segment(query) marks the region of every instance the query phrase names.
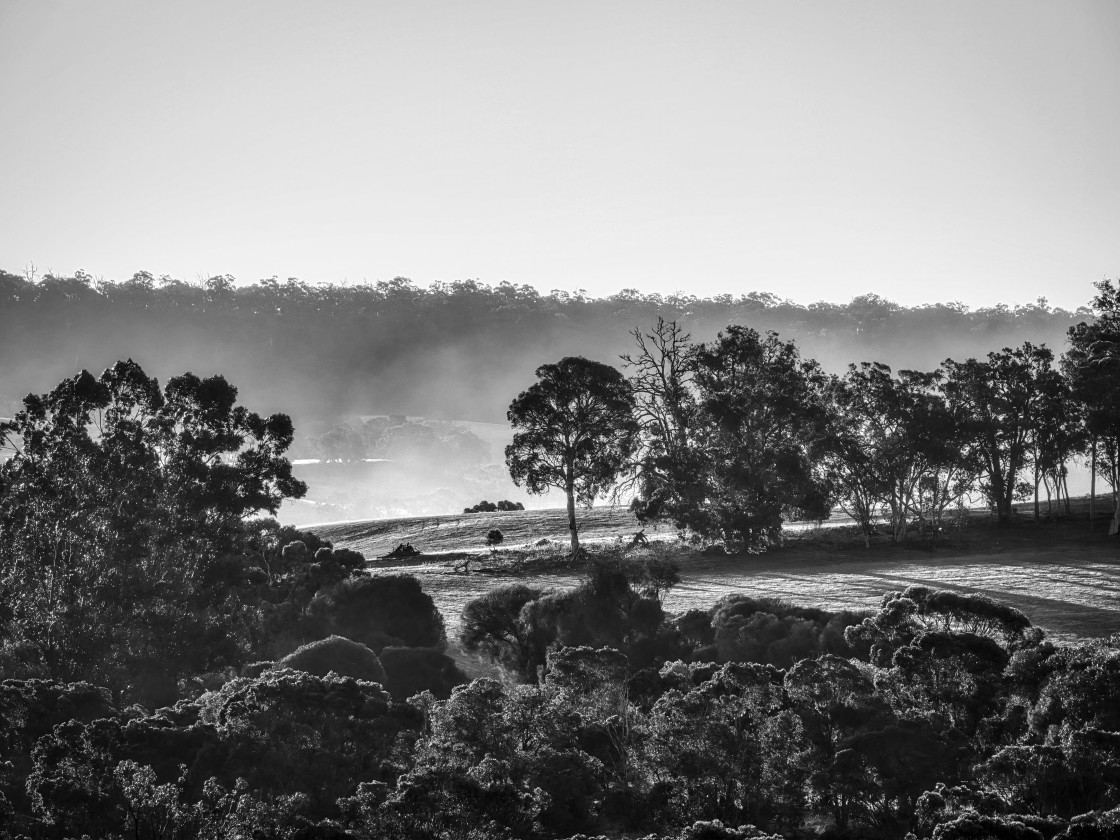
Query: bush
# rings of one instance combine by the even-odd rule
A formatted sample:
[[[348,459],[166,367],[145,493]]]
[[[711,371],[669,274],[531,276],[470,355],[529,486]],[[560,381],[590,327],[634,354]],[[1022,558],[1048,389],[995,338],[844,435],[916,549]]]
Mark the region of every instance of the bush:
[[[400,645],[414,647],[444,647],[446,640],[443,619],[430,596],[423,591],[418,580],[410,575],[399,574],[369,577],[363,576],[346,579],[316,595],[309,608],[312,617],[321,619],[327,631],[349,638],[366,645],[378,653],[388,645]]]
[[[520,584],[508,584],[494,589],[467,603],[462,612],[460,635],[460,642],[465,650],[482,654],[496,662],[529,678],[542,656],[525,623],[520,620],[524,607],[540,599],[543,591]]]
[[[429,691],[439,699],[447,699],[455,686],[467,683],[468,678],[450,657],[437,648],[387,647],[381,653],[380,660],[385,671],[387,680],[384,684],[396,701],[403,701],[425,690]]]
[[[278,667],[293,669],[316,676],[325,676],[331,672],[344,676],[384,685],[387,681],[386,672],[376,654],[364,645],[336,635],[302,646],[279,661]]]
[[[499,501],[497,504],[484,500],[472,507],[464,508],[464,514],[502,511],[516,511],[525,509],[523,503],[506,500]]]
[[[720,661],[757,662],[785,668],[802,659],[828,653],[849,657],[854,653],[842,637],[845,627],[858,623],[861,617],[847,612],[834,613],[814,608],[799,607],[777,599],[733,595],[722,599],[711,612],[712,637]],[[697,642],[711,644],[699,626],[695,615],[691,617],[685,634]]]

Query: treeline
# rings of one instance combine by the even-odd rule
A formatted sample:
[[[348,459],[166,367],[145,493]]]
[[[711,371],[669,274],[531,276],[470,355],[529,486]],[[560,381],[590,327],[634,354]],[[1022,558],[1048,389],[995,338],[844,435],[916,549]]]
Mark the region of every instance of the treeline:
[[[579,552],[576,501],[589,502],[606,491],[632,498],[631,506],[640,520],[667,520],[696,538],[752,550],[780,542],[782,523],[790,519],[826,520],[836,504],[850,514],[868,541],[883,522],[896,542],[915,530],[933,538],[963,521],[975,494],[983,498],[1001,524],[1012,518],[1015,502],[1033,496],[1036,520],[1045,494],[1047,511],[1069,512],[1068,473],[1074,459],[1084,459],[1113,490],[1115,511],[1110,534],[1120,526],[1120,289],[1103,280],[1093,301],[1094,320],[1070,327],[1067,352],[1057,361],[1049,348],[1028,342],[963,361],[948,359],[933,371],[898,371],[876,361],[850,366],[844,375],[828,374],[816,360],[803,358],[795,342],[734,324],[709,342],[695,343],[679,324],[659,319],[652,332],[632,331],[637,350],[623,356],[625,375],[610,365],[574,356],[537,368],[537,381],[512,401],[508,415],[516,433],[505,454],[513,480],[535,494],[554,487],[567,494],[573,555]]]
[[[123,282],[103,282],[83,273],[35,279],[0,271],[0,398],[11,403],[29,392],[42,392],[77,368],[101,369],[130,356],[152,373],[165,378],[184,370],[225,375],[242,385],[245,397],[268,412],[282,410],[296,418],[298,428],[311,431],[311,421],[347,414],[404,414],[502,422],[504,407],[537,365],[571,353],[610,360],[627,351],[626,331],[661,317],[679,322],[698,339],[709,339],[729,323],[776,331],[836,373],[850,363],[874,358],[897,368],[927,369],[947,357],[965,357],[1024,342],[1058,344],[1067,329],[1088,315],[1049,307],[1046,303],[972,310],[954,303],[908,308],[869,294],[845,304],[796,304],[762,292],[701,298],[687,295],[664,296],[627,290],[606,298],[557,291],[544,296],[529,286],[505,283],[492,287],[471,280],[420,288],[403,278],[348,287],[271,279],[240,287],[227,275],[192,283],[142,272]]]

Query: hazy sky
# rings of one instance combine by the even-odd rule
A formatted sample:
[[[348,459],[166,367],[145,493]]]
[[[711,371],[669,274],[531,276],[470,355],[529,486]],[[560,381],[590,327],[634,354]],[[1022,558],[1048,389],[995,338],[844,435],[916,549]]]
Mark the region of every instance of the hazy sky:
[[[974,306],[1047,298],[1069,308],[1088,302],[1095,279],[1120,277],[1120,2],[947,0],[860,2],[481,0],[199,2],[0,0],[0,268],[75,271],[122,280],[141,268],[190,280],[227,272],[246,282],[272,275],[338,283],[408,276],[419,284],[467,278],[609,294],[625,288],[704,294],[766,290],[799,301],[844,301],[870,291],[904,303],[959,300]]]

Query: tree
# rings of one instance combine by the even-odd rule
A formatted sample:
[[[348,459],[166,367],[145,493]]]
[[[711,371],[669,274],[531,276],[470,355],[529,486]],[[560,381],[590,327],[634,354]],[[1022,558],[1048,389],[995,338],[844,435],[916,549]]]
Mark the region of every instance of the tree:
[[[520,584],[508,584],[494,589],[468,602],[463,609],[459,641],[467,652],[484,654],[494,661],[528,678],[537,666],[538,646],[535,642],[532,631],[520,617],[525,606],[541,598],[543,591]]]
[[[453,688],[469,681],[452,658],[438,648],[388,647],[382,651],[380,658],[386,673],[384,684],[396,701],[402,702],[426,690],[439,699],[447,699]]]
[[[635,478],[636,495],[630,505],[640,521],[677,517],[701,501],[703,494],[698,467],[702,459],[691,444],[691,434],[698,415],[694,379],[698,348],[691,343],[691,337],[675,322],[666,322],[660,316],[651,333],[644,334],[637,328],[631,332],[637,346],[637,353],[622,355],[625,366],[632,371],[630,382],[636,405],[636,414],[640,427],[641,456]]]
[[[1076,454],[1086,449],[1086,431],[1080,407],[1073,397],[1069,378],[1057,370],[1049,370],[1039,380],[1039,401],[1036,426],[1032,435],[1032,451],[1031,458],[1034,468],[1034,513],[1036,521],[1040,516],[1039,489],[1040,484],[1046,487],[1048,514],[1051,510],[1051,493],[1056,494],[1060,505],[1064,493],[1067,515],[1070,511],[1068,490],[1066,486],[1067,462]]]
[[[385,685],[387,681],[386,672],[376,654],[367,646],[336,635],[303,645],[279,661],[278,666],[318,676],[326,676],[332,672],[338,675]]]
[[[557,363],[540,366],[536,372],[538,381],[511,402],[507,416],[515,431],[513,442],[504,451],[514,484],[525,486],[532,493],[544,493],[550,486],[562,490],[566,495],[572,554],[577,557],[580,550],[575,511],[576,502],[589,505],[599,496],[609,490],[628,466],[635,447],[638,427],[634,415],[634,399],[623,376],[611,366],[579,357],[566,357]]]
[[[828,516],[831,487],[823,459],[838,443],[829,406],[829,380],[814,361],[802,361],[792,342],[783,342],[772,332],[763,337],[753,329],[733,324],[711,344],[694,347],[676,324],[659,321],[652,334],[634,333],[639,353],[622,357],[634,371],[632,382],[640,420],[642,452],[635,481],[637,494],[631,507],[640,520],[668,519],[700,536],[756,548],[779,536],[783,518],[794,515]]]
[[[972,484],[974,473],[969,449],[962,435],[962,416],[938,391],[941,375],[904,371],[893,377],[890,367],[877,363],[864,363],[858,367],[853,364],[835,388],[839,432],[838,443],[828,459],[832,479],[838,490],[841,505],[861,527],[869,546],[873,520],[880,510],[888,516],[893,541],[905,540],[911,517],[928,522],[936,529],[946,506],[961,497]]]
[[[868,800],[875,795],[877,786],[866,755],[852,746],[852,741],[865,732],[879,728],[890,719],[890,710],[875,688],[870,669],[831,654],[815,659],[803,659],[786,672],[784,683],[792,708],[802,721],[811,747],[815,772],[810,776],[809,787],[812,796],[829,810],[841,831],[866,810]]]
[[[423,591],[419,580],[411,574],[383,575],[351,577],[317,593],[307,610],[313,619],[319,619],[319,627],[365,645],[377,652],[390,645],[443,648],[447,643],[443,618],[430,595]]]
[[[756,547],[779,536],[783,519],[795,514],[819,519],[828,517],[830,488],[823,470],[823,458],[835,442],[826,392],[828,380],[815,361],[802,361],[793,342],[782,342],[774,332],[763,337],[753,329],[732,324],[712,345],[700,345],[695,380],[700,414],[691,446],[705,458],[703,503],[690,505],[676,521],[705,536],[720,536],[727,542]]]
[[[269,794],[301,792],[307,794],[316,810],[329,816],[337,812],[337,799],[353,790],[357,783],[371,781],[389,782],[400,773],[398,761],[405,761],[421,723],[419,712],[405,704],[393,704],[389,694],[378,684],[333,673],[321,676],[281,667],[253,679],[237,678],[199,699],[198,721],[213,727],[229,753],[220,773],[245,779],[253,789]]]
[[[1025,342],[1021,347],[989,353],[985,362],[972,359],[959,363],[949,359],[944,362],[946,376],[942,389],[946,396],[963,407],[969,418],[968,433],[979,458],[983,480],[981,486],[1000,522],[1010,520],[1014,498],[1025,493],[1018,479],[1022,470],[1029,465],[1032,453],[1032,440],[1041,421],[1045,384],[1053,374],[1052,366],[1053,354],[1048,348]]]
[[[300,497],[306,490],[283,455],[293,439],[292,421],[281,413],[265,419],[236,404],[237,390],[220,376],[203,379],[188,373],[171,379],[164,390],[133,361],[117,363],[96,378],[84,370],[46,395],[26,397],[23,410],[0,427],[0,435],[15,454],[0,467],[0,595],[7,608],[0,618],[0,637],[9,642],[31,641],[37,645],[52,678],[89,679],[148,703],[173,701],[179,674],[236,664],[247,653],[246,631],[254,616],[241,595],[247,593],[251,533],[245,519],[259,512],[275,513],[284,498]]]
[[[1120,463],[1120,287],[1107,280],[1096,284],[1098,295],[1092,300],[1096,319],[1092,324],[1083,322],[1070,328],[1068,335],[1070,346],[1063,360],[1063,367],[1069,379],[1073,398],[1081,408],[1087,432],[1093,442],[1093,471],[1101,475],[1113,488],[1115,511],[1109,534],[1114,535],[1120,531]]]

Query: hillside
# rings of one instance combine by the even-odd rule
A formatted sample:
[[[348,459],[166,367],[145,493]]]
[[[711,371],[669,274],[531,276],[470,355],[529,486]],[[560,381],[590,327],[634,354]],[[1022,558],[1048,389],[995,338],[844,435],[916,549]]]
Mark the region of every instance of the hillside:
[[[1120,632],[1120,567],[1116,562],[1116,541],[1107,537],[1103,519],[1092,532],[1084,518],[1036,523],[1027,520],[999,529],[978,512],[959,543],[948,542],[935,548],[920,542],[896,546],[884,539],[869,550],[839,529],[792,529],[785,548],[760,555],[702,554],[677,542],[671,529],[645,529],[654,539],[650,549],[624,549],[639,526],[627,510],[600,508],[585,513],[580,537],[599,551],[613,548],[634,559],[657,555],[677,560],[683,581],[664,599],[667,610],[707,609],[721,597],[735,593],[783,598],[796,604],[831,609],[874,609],[885,593],[915,585],[980,593],[1011,603],[1056,637],[1068,640],[1106,637]],[[338,545],[363,551],[374,574],[404,572],[418,576],[439,607],[453,636],[464,604],[493,588],[516,581],[546,588],[574,586],[583,570],[566,562],[548,561],[566,549],[566,520],[562,509],[331,524],[314,527],[315,532]],[[424,554],[405,563],[378,559],[402,542],[409,542]],[[484,546],[487,529],[500,527],[507,539],[493,554]],[[465,574],[461,565],[467,553],[479,558]],[[544,538],[549,544],[533,546]]]
[[[542,540],[548,540],[554,549],[561,549],[569,542],[567,516],[565,509],[552,509],[402,518],[360,522],[344,522],[311,526],[318,535],[339,545],[361,551],[369,559],[382,557],[401,543],[410,543],[424,555],[461,554],[465,552],[485,552],[487,531],[496,527],[503,532],[502,550],[507,552],[513,549],[531,550]],[[630,537],[643,528],[648,536],[656,536],[663,539],[675,536],[675,531],[668,526],[642,526],[627,508],[600,507],[578,513],[581,541],[591,543]]]

